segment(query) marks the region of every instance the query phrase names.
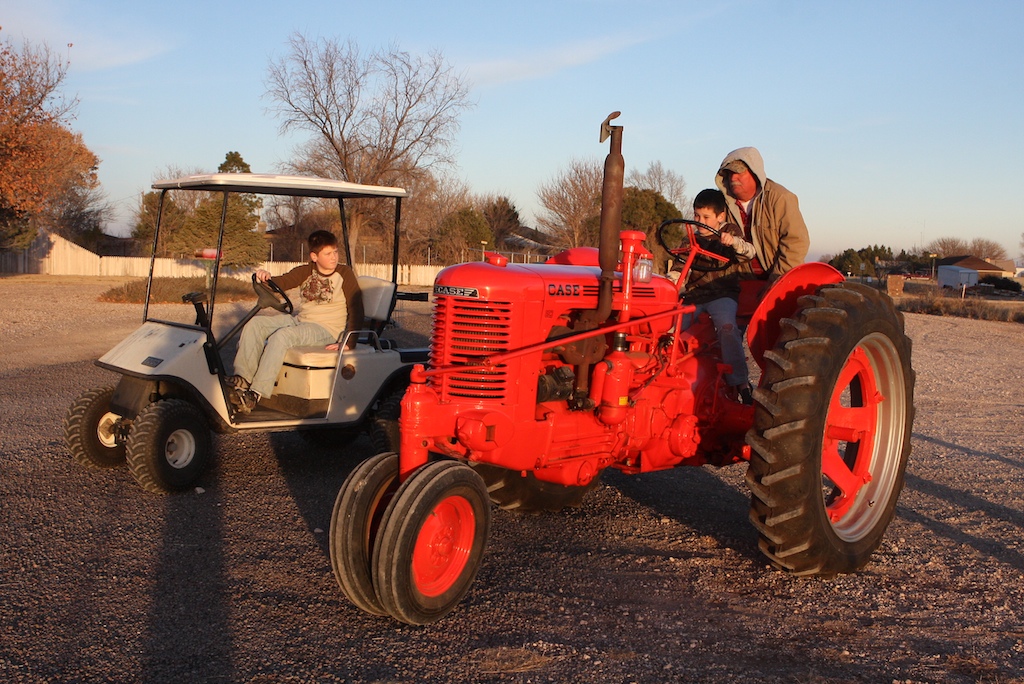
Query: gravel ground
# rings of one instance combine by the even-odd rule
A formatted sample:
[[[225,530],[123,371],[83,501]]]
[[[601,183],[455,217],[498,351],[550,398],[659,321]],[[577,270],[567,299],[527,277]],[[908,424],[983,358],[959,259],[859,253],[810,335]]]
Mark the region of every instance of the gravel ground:
[[[217,437],[218,462],[194,491],[166,498],[143,493],[125,470],[95,472],[73,465],[62,444],[62,417],[77,393],[117,380],[91,362],[140,323],[140,307],[96,302],[109,283],[37,277],[1,278],[0,446],[0,677],[1,681],[232,682],[463,682],[1024,682],[1024,472],[1022,377],[1024,338],[1020,325],[908,315],[918,377],[913,452],[896,519],[874,560],[863,572],[829,581],[794,579],[769,568],[756,549],[741,465],[721,470],[687,468],[635,477],[610,473],[580,509],[525,517],[496,509],[487,556],[472,591],[456,611],[436,625],[416,628],[362,613],[344,600],[331,574],[326,534],[333,500],[346,474],[372,450],[364,438],[333,454],[286,433]],[[425,326],[425,312],[407,311],[407,335]],[[72,314],[54,319],[54,303]]]

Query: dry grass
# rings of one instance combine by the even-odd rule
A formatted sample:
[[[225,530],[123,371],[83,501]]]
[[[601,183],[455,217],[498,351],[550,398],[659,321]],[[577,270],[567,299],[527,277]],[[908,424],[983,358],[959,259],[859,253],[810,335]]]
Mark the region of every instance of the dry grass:
[[[199,292],[206,291],[206,280],[202,276],[193,278],[154,278],[151,303],[182,303],[182,295],[191,292]],[[110,289],[99,296],[100,301],[116,303],[141,303],[145,300],[147,281],[143,279],[131,281]],[[222,278],[218,280],[217,301],[242,301],[254,299],[255,293],[250,282],[232,278]]]
[[[903,312],[976,319],[990,321],[1024,323],[1024,301],[1016,297],[1005,299],[988,299],[975,296],[960,298],[960,291],[942,290],[933,282],[907,281],[902,296],[894,298],[897,308]]]
[[[475,652],[469,660],[481,673],[490,674],[523,673],[539,670],[550,664],[555,658],[526,648],[502,647],[484,648]]]
[[[948,297],[938,293],[903,297],[896,299],[897,308],[904,312],[968,318],[980,320],[1024,323],[1024,308],[1020,304],[971,298]]]

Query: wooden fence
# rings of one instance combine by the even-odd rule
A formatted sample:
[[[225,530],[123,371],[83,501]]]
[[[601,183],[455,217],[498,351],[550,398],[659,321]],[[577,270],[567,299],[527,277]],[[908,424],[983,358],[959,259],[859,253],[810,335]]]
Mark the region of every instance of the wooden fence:
[[[40,233],[29,249],[16,252],[0,252],[0,273],[8,273],[80,276],[149,277],[150,257],[101,257],[59,236]],[[198,259],[178,259],[158,258],[153,262],[154,276],[159,277],[205,277],[210,262]],[[431,286],[442,266],[398,265],[398,284],[410,286]],[[256,268],[262,268],[278,276],[301,264],[297,262],[265,262],[255,267],[243,269],[222,269],[222,275],[247,279]],[[390,264],[357,264],[353,265],[358,274],[391,279],[392,269]]]

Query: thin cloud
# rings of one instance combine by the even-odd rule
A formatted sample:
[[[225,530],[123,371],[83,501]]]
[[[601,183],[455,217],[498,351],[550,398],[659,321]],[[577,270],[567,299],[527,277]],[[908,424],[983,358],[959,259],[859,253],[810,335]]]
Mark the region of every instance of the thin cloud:
[[[535,80],[549,77],[561,71],[595,62],[639,44],[651,41],[651,37],[620,36],[613,38],[604,38],[582,41],[538,51],[519,57],[475,63],[468,68],[468,74],[474,85],[482,87],[498,85],[511,82]]]
[[[71,51],[72,61],[75,67],[83,72],[96,71],[126,66],[144,62],[172,50],[172,45],[156,40],[138,40],[118,43],[116,38],[99,35],[94,35],[73,44]]]
[[[24,40],[36,45],[45,43],[56,53],[67,54],[75,71],[89,72],[131,65],[149,60],[172,49],[172,42],[162,36],[152,34],[148,27],[132,24],[123,20],[113,23],[107,18],[99,25],[89,7],[71,3],[35,0],[31,3],[15,3],[5,11],[5,15],[1,22],[4,36],[16,44]]]

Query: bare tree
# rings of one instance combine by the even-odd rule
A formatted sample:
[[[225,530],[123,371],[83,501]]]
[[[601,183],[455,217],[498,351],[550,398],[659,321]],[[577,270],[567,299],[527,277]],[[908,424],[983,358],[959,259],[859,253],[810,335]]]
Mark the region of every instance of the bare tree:
[[[411,260],[424,263],[450,262],[459,259],[459,246],[452,249],[452,245],[442,244],[441,225],[449,215],[470,204],[472,199],[468,184],[451,174],[433,174],[427,173],[418,178],[410,188],[412,195],[409,201],[414,210],[408,213],[403,210],[403,231],[404,249]]]
[[[928,252],[937,254],[941,258],[955,256],[968,255],[970,251],[968,243],[964,239],[953,237],[936,238],[925,247]]]
[[[538,191],[538,197],[544,210],[537,220],[540,228],[551,235],[553,247],[568,248],[580,246],[595,246],[597,242],[597,231],[603,175],[603,165],[596,159],[583,160],[573,159],[567,168],[561,171],[550,181],[542,185]]]
[[[670,170],[664,169],[660,161],[652,161],[644,172],[635,169],[629,172],[625,183],[640,190],[652,190],[659,193],[680,211],[685,213],[689,207],[689,200],[686,194],[686,183],[682,176]]]
[[[453,162],[453,149],[461,113],[470,106],[467,83],[437,51],[425,57],[415,57],[393,45],[364,55],[354,41],[340,42],[336,39],[311,40],[300,34],[292,34],[289,55],[270,64],[266,81],[268,96],[274,103],[270,109],[281,119],[281,132],[304,131],[312,135],[299,151],[291,169],[364,184],[411,186],[422,173]],[[354,202],[351,206],[350,234],[354,241],[372,209]]]
[[[281,131],[305,130],[313,135],[301,156],[303,165],[324,168],[320,171],[347,181],[369,184],[392,183],[403,180],[409,173],[449,162],[461,112],[469,107],[467,84],[437,51],[424,58],[414,57],[393,45],[364,56],[355,42],[324,39],[312,42],[300,34],[294,34],[289,41],[291,53],[268,68],[267,93],[275,102],[271,110],[282,120]]]
[[[1008,258],[1007,250],[1000,244],[992,240],[985,238],[974,238],[969,245],[968,253],[983,260],[991,262],[998,260],[1004,260]]]

